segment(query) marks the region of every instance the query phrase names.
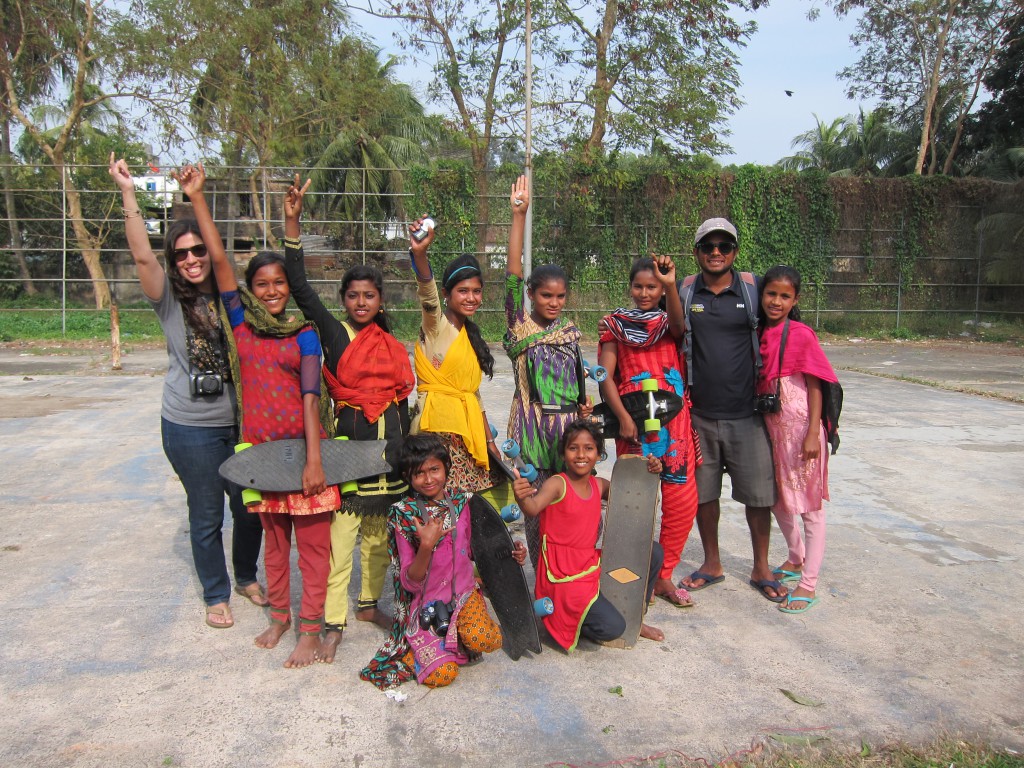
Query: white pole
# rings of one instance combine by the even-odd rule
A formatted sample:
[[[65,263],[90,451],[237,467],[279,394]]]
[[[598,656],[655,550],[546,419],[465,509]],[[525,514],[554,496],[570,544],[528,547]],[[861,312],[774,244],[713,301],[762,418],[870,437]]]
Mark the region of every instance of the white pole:
[[[535,202],[533,197],[532,172],[532,88],[533,81],[532,72],[532,34],[531,1],[525,0],[525,65],[526,69],[525,90],[525,162],[530,204],[526,216],[523,249],[523,261],[524,275],[528,277],[532,271],[532,225]],[[526,301],[526,310],[530,311],[529,300],[527,296]]]

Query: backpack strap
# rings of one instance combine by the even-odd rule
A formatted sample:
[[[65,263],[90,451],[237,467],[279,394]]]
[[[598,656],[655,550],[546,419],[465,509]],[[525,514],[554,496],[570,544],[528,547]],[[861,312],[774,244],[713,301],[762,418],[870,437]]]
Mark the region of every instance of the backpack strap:
[[[758,380],[762,366],[762,360],[760,352],[760,343],[758,335],[758,295],[756,278],[752,272],[740,272],[741,286],[745,299],[745,305],[751,330],[751,339],[755,372],[755,382]]]
[[[677,288],[679,292],[684,312],[685,325],[684,338],[684,349],[686,364],[686,383],[687,389],[691,388],[693,382],[692,367],[692,347],[693,341],[692,328],[690,320],[690,306],[694,291],[694,286],[697,274],[685,276]]]

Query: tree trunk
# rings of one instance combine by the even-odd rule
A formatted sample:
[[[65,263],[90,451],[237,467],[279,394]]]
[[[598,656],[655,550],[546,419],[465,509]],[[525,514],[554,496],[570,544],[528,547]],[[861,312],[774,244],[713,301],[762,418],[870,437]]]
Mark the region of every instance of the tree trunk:
[[[603,147],[603,141],[607,129],[608,107],[613,85],[607,69],[607,55],[609,44],[617,22],[617,0],[607,0],[601,29],[596,36],[595,45],[595,76],[593,89],[594,113],[591,131],[584,148],[584,158],[588,160],[599,154]]]
[[[5,202],[9,231],[9,238],[10,248],[17,261],[20,275],[23,282],[23,288],[27,295],[34,295],[38,293],[30,274],[23,250],[24,243],[20,229],[20,222],[17,216],[13,188],[12,173],[13,157],[10,150],[10,124],[6,115],[3,120],[2,135],[0,139],[0,160],[3,164],[3,177],[5,190]]]
[[[91,233],[86,226],[82,208],[80,191],[75,188],[62,156],[56,154],[53,160],[55,168],[64,176],[66,187],[65,193],[67,199],[68,213],[79,249],[93,285],[96,309],[104,309],[110,305],[110,289],[101,264],[101,250],[102,242]]]

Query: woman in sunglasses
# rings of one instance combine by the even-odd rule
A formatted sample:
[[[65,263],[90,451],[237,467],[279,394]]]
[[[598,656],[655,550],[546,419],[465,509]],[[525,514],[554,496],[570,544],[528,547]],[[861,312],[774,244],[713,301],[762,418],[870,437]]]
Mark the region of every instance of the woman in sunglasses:
[[[233,519],[232,556],[236,592],[260,607],[269,605],[263,587],[257,582],[257,564],[262,542],[262,527],[259,517],[248,513],[238,490],[218,476],[219,465],[231,455],[238,440],[235,393],[230,370],[231,351],[224,333],[224,314],[212,275],[210,259],[194,218],[171,221],[165,235],[164,267],[154,254],[136,196],[134,181],[125,159],[116,160],[112,152],[108,171],[122,195],[126,236],[144,294],[156,312],[166,338],[168,361],[161,406],[161,427],[164,452],[186,491],[192,556],[206,606],[206,623],[215,629],[234,626],[229,604],[231,590],[222,541],[225,492],[229,495]]]

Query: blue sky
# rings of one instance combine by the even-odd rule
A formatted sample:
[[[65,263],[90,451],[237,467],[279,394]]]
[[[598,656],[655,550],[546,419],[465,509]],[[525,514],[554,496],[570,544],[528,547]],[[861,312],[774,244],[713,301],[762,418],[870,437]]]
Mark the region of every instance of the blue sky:
[[[753,15],[760,29],[741,53],[741,87],[739,93],[745,104],[727,123],[733,134],[727,139],[735,153],[718,158],[723,163],[747,163],[772,164],[792,152],[790,144],[794,137],[814,127],[814,113],[826,121],[857,112],[859,103],[846,99],[844,85],[835,77],[837,72],[857,59],[848,37],[856,24],[851,18],[838,19],[825,7],[815,22],[805,18],[811,3],[794,0],[774,0],[768,8],[763,8]],[[398,24],[372,18],[353,9],[351,18],[387,54],[402,55],[391,36]],[[412,85],[418,93],[424,93],[430,64],[406,61],[396,69],[396,76]],[[792,97],[785,96],[786,89],[794,92]],[[865,110],[874,104],[864,103]]]

